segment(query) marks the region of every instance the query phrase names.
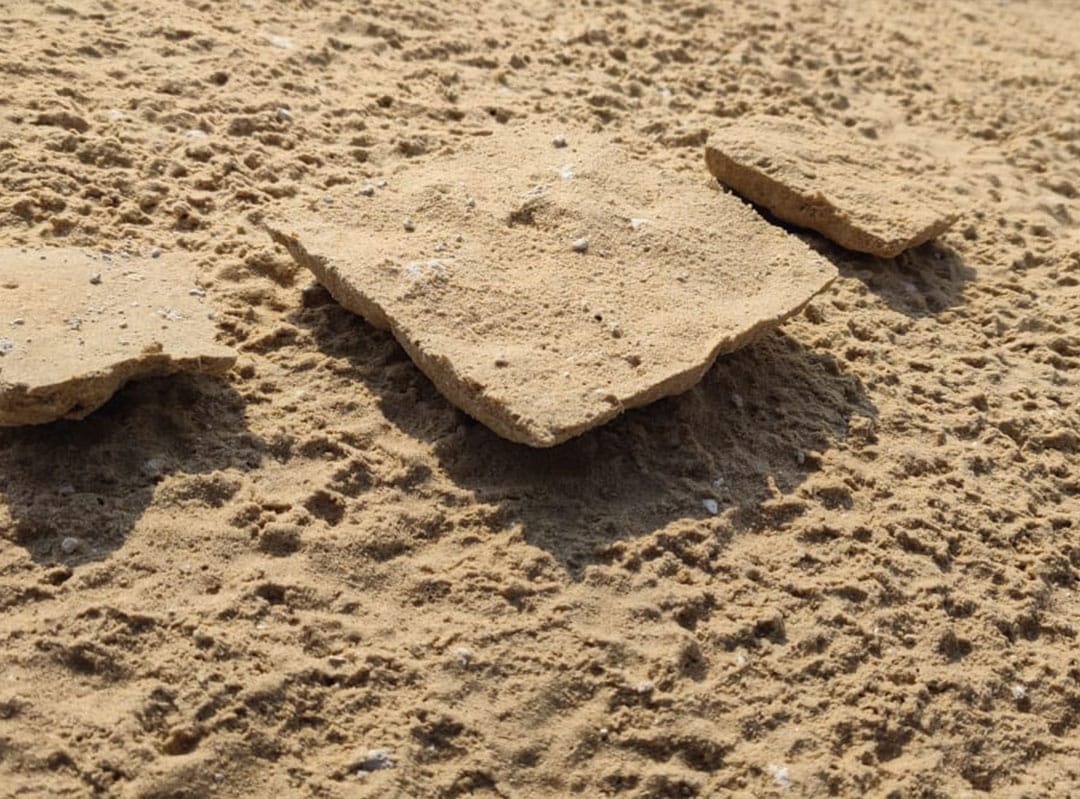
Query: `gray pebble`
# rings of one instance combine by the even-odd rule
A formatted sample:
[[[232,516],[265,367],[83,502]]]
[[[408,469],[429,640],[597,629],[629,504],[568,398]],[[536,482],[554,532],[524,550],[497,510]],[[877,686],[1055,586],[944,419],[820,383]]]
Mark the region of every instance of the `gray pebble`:
[[[370,197],[375,194],[375,187],[371,184],[366,184],[360,188],[358,192],[359,195]]]
[[[362,760],[357,765],[358,770],[368,772],[391,768],[395,765],[391,758],[390,753],[386,750],[374,749],[368,751]]]
[[[61,543],[61,549],[64,554],[71,554],[80,548],[81,544],[80,539],[73,537],[65,537]]]
[[[151,257],[156,259],[160,257],[163,251],[159,248],[153,248],[150,253]]]
[[[552,145],[556,148],[565,148],[567,145],[567,141],[564,135],[555,135],[552,140]]]
[[[586,238],[581,238],[573,242],[572,249],[576,252],[580,253],[584,253],[588,250],[589,244],[589,240]]]

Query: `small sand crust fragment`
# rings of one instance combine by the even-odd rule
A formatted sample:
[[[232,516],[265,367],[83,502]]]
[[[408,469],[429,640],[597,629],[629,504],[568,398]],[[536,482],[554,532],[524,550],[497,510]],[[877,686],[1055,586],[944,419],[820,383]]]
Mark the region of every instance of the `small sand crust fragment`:
[[[564,149],[552,148],[550,136],[527,127],[507,130],[466,145],[451,157],[431,158],[400,173],[376,201],[351,199],[347,189],[304,227],[270,222],[268,232],[344,306],[394,335],[418,366],[450,401],[507,439],[539,447],[553,446],[610,420],[623,411],[693,387],[718,356],[750,342],[795,313],[835,278],[835,268],[797,239],[763,220],[753,209],[703,177],[697,180],[670,174],[630,157],[605,137],[575,132]],[[416,233],[403,232],[401,219],[416,219]],[[632,227],[632,219],[649,219],[649,225]]]
[[[815,230],[845,248],[889,258],[940,235],[956,221],[958,215],[944,194],[932,186],[928,174],[934,170],[925,155],[911,148],[890,148],[845,130],[770,116],[752,116],[714,132],[706,147],[707,168],[723,184],[787,222]]]
[[[192,293],[192,274],[182,256],[167,256],[154,260],[96,253],[77,249],[0,249],[0,333],[11,345],[0,349],[0,426],[12,426],[82,418],[104,404],[124,383],[135,378],[172,374],[181,371],[221,373],[233,366],[236,356],[232,350],[215,342],[215,327],[208,317],[210,309],[203,298]]]

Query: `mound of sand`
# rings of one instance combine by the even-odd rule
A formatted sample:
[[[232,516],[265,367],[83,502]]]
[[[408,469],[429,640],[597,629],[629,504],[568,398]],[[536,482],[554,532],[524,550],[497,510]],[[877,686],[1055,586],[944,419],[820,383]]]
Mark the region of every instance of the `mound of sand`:
[[[300,222],[294,236],[271,224],[272,235],[344,305],[379,328],[389,329],[420,368],[452,402],[506,438],[534,446],[550,447],[603,423],[624,411],[684,391],[697,382],[718,356],[753,341],[795,313],[836,277],[835,267],[796,238],[771,225],[742,202],[699,181],[667,173],[630,158],[600,135],[580,133],[554,147],[551,135],[532,128],[509,128],[477,142],[452,158],[399,172],[385,187],[352,188],[328,194],[318,220]]]

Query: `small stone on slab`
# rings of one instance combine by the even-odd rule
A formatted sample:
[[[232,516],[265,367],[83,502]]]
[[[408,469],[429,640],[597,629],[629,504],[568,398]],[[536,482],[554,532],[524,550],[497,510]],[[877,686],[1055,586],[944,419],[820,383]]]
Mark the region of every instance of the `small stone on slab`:
[[[902,149],[871,142],[850,131],[773,116],[752,116],[715,132],[707,141],[706,160],[709,170],[724,185],[788,223],[815,230],[845,248],[882,257],[894,257],[905,250],[937,237],[953,224],[959,215],[946,196],[931,184],[932,167],[925,155],[911,148]]]
[[[667,174],[612,144],[607,136],[575,132],[566,148],[554,150],[547,134],[528,128],[508,129],[464,145],[453,157],[430,158],[397,174],[377,204],[348,198],[349,191],[305,226],[274,222],[267,229],[346,308],[391,331],[417,365],[449,400],[505,438],[537,447],[553,446],[606,422],[627,409],[690,389],[720,355],[751,342],[795,313],[836,277],[832,264],[710,181]],[[589,233],[587,259],[568,245]],[[402,218],[417,219],[417,233],[403,232]],[[633,228],[631,219],[648,219],[650,224]],[[562,179],[567,167],[575,178]]]
[[[216,328],[208,318],[209,307],[201,296],[192,294],[192,273],[180,254],[151,259],[105,255],[78,249],[0,249],[0,324],[18,318],[24,322],[5,336],[10,346],[0,347],[0,426],[29,425],[85,417],[106,402],[122,385],[134,378],[165,375],[181,371],[220,373],[232,367],[237,354],[215,341]]]

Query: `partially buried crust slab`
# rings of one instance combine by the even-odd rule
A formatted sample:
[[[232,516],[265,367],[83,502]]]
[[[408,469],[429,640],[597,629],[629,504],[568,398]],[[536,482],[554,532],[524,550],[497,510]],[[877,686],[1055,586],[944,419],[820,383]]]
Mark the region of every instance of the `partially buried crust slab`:
[[[83,418],[106,402],[122,385],[133,378],[169,374],[182,370],[216,373],[230,369],[236,357],[232,350],[215,342],[215,329],[201,291],[196,288],[182,256],[166,255],[158,259],[125,257],[75,249],[1,249],[0,254],[0,425],[40,424],[63,418]]]
[[[393,176],[385,187],[338,187],[303,225],[269,223],[269,232],[345,306],[378,327],[389,329],[420,368],[450,401],[507,439],[540,447],[555,445],[607,421],[623,411],[689,389],[720,355],[745,345],[797,311],[835,278],[835,268],[798,240],[764,221],[755,211],[708,181],[666,174],[597,135],[568,135],[566,148],[553,148],[550,133],[511,129],[469,142],[454,155],[429,158]]]
[[[941,192],[933,188],[926,174],[929,163],[922,154],[910,148],[903,150],[876,144],[850,131],[771,116],[752,116],[713,133],[705,149],[708,169],[721,183],[785,221],[817,231],[843,247],[887,258],[938,236],[954,223],[958,214]]]

